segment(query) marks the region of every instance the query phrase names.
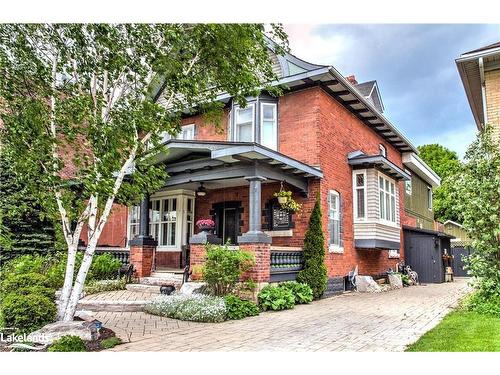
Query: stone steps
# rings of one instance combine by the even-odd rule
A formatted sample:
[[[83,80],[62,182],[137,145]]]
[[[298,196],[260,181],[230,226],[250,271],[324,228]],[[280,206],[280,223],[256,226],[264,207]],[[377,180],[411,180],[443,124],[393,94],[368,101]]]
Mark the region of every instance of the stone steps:
[[[149,285],[159,286],[166,285],[174,285],[178,289],[182,285],[183,275],[181,274],[154,272],[151,276],[147,277],[140,278],[140,284]]]
[[[126,289],[133,292],[144,292],[149,293],[160,294],[160,288],[158,285],[138,284],[126,284]]]
[[[134,312],[143,311],[144,306],[150,301],[146,300],[136,300],[132,301],[128,300],[80,300],[77,309],[87,311],[95,311],[102,312],[100,311],[111,312]]]

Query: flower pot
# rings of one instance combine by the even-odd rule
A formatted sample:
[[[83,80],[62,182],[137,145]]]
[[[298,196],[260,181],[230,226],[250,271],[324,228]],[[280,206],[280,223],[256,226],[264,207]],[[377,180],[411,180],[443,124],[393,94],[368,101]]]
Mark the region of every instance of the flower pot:
[[[278,203],[281,204],[286,204],[287,202],[287,197],[285,196],[278,196],[277,199],[278,199]]]
[[[213,226],[205,225],[199,225],[198,227],[200,230],[201,231],[211,232],[212,231],[214,227]]]

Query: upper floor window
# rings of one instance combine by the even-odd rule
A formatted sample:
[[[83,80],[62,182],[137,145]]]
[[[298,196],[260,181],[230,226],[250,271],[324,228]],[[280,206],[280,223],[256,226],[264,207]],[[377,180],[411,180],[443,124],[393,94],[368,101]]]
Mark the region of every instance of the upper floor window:
[[[411,195],[412,195],[412,182],[411,177],[410,179],[405,181],[405,190],[406,194]],[[405,172],[410,175],[411,175],[411,172],[405,169]]]
[[[235,136],[234,140],[242,142],[254,142],[254,104],[250,104],[245,108],[236,108],[235,112]]]
[[[432,189],[429,187],[427,187],[427,206],[429,210],[432,210],[433,203],[432,200],[433,200],[432,193]]]
[[[173,137],[167,132],[162,132],[160,135],[162,139],[162,143],[172,139],[185,140],[194,140],[195,128],[195,124],[188,124],[190,125],[185,125],[181,127],[181,131],[174,137]]]
[[[380,219],[391,222],[396,222],[396,205],[395,184],[393,181],[386,178],[382,176],[379,176],[379,209]]]
[[[353,175],[353,180],[354,210],[355,220],[362,220],[366,219],[366,203],[367,197],[366,199],[367,194],[366,187],[366,172],[364,171],[361,172],[355,171]]]
[[[261,130],[260,132],[261,144],[269,148],[276,150],[278,141],[277,136],[277,105],[273,103],[261,103]]]
[[[342,245],[341,232],[341,217],[340,196],[338,192],[330,189],[328,196],[328,222],[329,242],[329,246],[330,250],[340,249]]]
[[[385,146],[381,144],[379,144],[379,154],[385,157],[387,157],[387,150]]]

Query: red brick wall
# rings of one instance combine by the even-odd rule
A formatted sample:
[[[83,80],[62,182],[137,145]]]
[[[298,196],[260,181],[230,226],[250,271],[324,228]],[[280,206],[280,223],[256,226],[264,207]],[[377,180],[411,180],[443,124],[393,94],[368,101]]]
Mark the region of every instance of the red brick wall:
[[[208,122],[200,115],[182,119],[182,125],[195,124],[195,139],[198,140],[223,141],[227,141],[227,134],[229,115],[229,111],[224,109],[224,114],[221,122],[219,126],[217,126]]]
[[[114,204],[107,222],[104,227],[97,245],[102,246],[125,247],[127,244],[127,239],[128,211],[127,207],[119,204]],[[86,243],[88,243],[88,228],[85,226],[80,237]]]
[[[181,252],[165,251],[159,251],[157,250],[155,254],[155,263],[156,267],[181,268],[180,267]]]

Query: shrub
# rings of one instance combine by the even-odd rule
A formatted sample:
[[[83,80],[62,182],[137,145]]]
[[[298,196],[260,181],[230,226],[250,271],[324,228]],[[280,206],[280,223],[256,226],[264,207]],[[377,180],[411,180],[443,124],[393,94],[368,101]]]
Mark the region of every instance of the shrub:
[[[467,310],[476,312],[481,314],[492,315],[500,317],[500,296],[487,296],[479,290],[473,293],[465,299],[463,305]]]
[[[309,226],[304,239],[303,253],[304,259],[304,269],[299,272],[297,276],[297,282],[304,283],[311,287],[313,293],[313,297],[317,299],[321,297],[326,289],[327,285],[327,271],[324,262],[325,253],[324,244],[325,241],[322,226],[320,202],[318,197],[310,217]]]
[[[250,269],[254,265],[255,261],[253,255],[247,252],[236,250],[229,250],[227,246],[210,245],[206,245],[207,258],[202,273],[202,278],[207,284],[210,293],[216,296],[222,296],[231,293],[234,289],[242,274]]]
[[[121,339],[117,337],[110,337],[106,339],[105,339],[100,342],[100,345],[102,349],[110,349],[116,346],[117,345],[121,344]]]
[[[259,305],[263,311],[269,310],[279,310],[290,309],[294,307],[295,301],[294,297],[291,291],[285,288],[280,288],[282,287],[268,285],[261,290],[258,295]]]
[[[94,256],[88,275],[88,279],[101,280],[113,279],[117,277],[118,272],[122,265],[120,261],[108,253],[105,253]]]
[[[67,335],[62,337],[59,339],[54,341],[50,347],[48,348],[48,352],[86,352],[86,347],[84,341],[80,337],[76,336]]]
[[[5,327],[11,327],[15,329],[16,333],[28,333],[38,329],[54,320],[56,316],[56,305],[51,299],[44,295],[32,293],[30,294],[18,294],[11,291],[2,301],[2,319]]]
[[[224,297],[226,306],[227,314],[228,319],[235,320],[242,319],[249,316],[254,316],[259,314],[259,309],[257,305],[252,301],[244,300],[234,295],[228,295]]]
[[[121,279],[109,280],[93,280],[84,286],[84,291],[86,295],[88,295],[108,291],[123,290],[126,286],[126,282],[125,277]]]
[[[42,274],[45,270],[44,263],[44,258],[40,256],[36,255],[23,255],[12,260],[6,263],[3,267],[2,273],[9,274],[17,274],[38,273]]]
[[[145,311],[149,313],[181,320],[203,322],[223,322],[226,318],[226,306],[223,298],[198,294],[191,295],[181,295],[159,296],[154,299],[145,306]]]
[[[293,295],[295,300],[295,304],[306,304],[312,302],[313,296],[312,290],[307,284],[299,283],[295,281],[287,281],[289,282],[280,283],[278,287],[290,290]]]
[[[7,294],[18,290],[22,288],[37,286],[46,286],[47,282],[47,278],[42,274],[30,272],[24,274],[10,273],[6,274],[1,284],[1,289],[3,293]]]

